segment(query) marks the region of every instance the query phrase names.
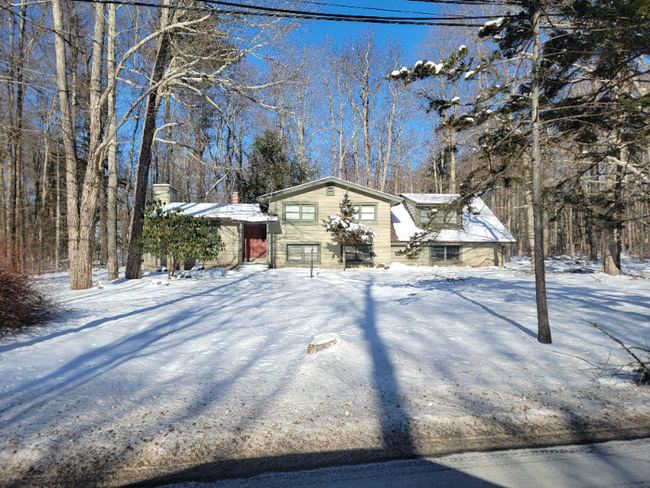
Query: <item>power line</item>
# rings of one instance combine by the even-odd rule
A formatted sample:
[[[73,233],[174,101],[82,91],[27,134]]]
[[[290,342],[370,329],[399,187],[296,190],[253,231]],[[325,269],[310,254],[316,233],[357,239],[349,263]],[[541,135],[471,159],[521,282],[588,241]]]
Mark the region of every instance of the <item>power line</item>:
[[[317,15],[341,17],[368,18],[385,20],[385,17],[361,16],[342,14],[333,14],[285,9],[280,9],[272,7],[253,6],[222,0],[203,0],[203,3],[239,7],[248,9],[268,11],[288,13],[289,12],[310,15]],[[411,17],[398,17],[397,20],[411,21],[428,20],[426,21],[453,20],[468,20],[493,18],[493,16],[441,16],[439,17]],[[431,14],[423,14],[427,16]]]
[[[290,0],[292,3],[309,4],[328,7],[346,8],[353,9],[365,10],[370,11],[376,11],[394,13],[405,13],[409,14],[430,15],[430,12],[424,12],[404,10],[399,10],[382,8],[374,7],[365,7],[352,5],[338,4],[329,3],[310,0]]]
[[[443,4],[463,5],[482,6],[486,5],[493,6],[513,6],[522,7],[523,2],[511,1],[487,0],[403,0],[405,1],[418,2],[422,3]]]
[[[177,6],[164,5],[136,0],[72,0],[77,2],[109,4],[155,8],[162,8],[239,16],[237,15],[300,19],[309,20],[321,20],[347,22],[359,22],[380,24],[439,26],[470,27],[479,27],[483,24],[465,22],[446,17],[387,17],[321,13],[247,5],[231,2],[226,2],[217,0],[205,2],[217,5],[224,5],[235,9],[222,9],[205,7]],[[477,18],[468,16],[465,20],[469,20]]]
[[[311,0],[288,0],[293,3],[306,4],[329,7],[344,8],[371,11],[376,11],[392,13],[412,14],[430,16],[432,12],[426,12],[407,10],[401,10],[373,7],[368,7],[355,5],[339,4],[330,3]],[[444,18],[450,20],[475,19],[490,19],[494,17],[489,15],[483,16],[452,16],[444,15]],[[212,2],[204,0],[206,4]]]

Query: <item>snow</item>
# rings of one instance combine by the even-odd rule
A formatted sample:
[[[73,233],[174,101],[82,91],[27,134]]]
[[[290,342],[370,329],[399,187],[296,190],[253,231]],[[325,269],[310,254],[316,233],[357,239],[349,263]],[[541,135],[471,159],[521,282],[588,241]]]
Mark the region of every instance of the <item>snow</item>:
[[[460,196],[459,194],[452,194],[430,193],[421,194],[407,193],[402,193],[399,195],[410,200],[411,200],[417,204],[444,204],[449,203]]]
[[[457,97],[453,97],[450,102],[453,103],[461,102],[460,101],[460,97],[456,96]]]
[[[337,334],[333,333],[326,333],[322,334],[318,334],[311,340],[310,344],[319,345],[335,341],[340,345],[341,339]]]
[[[504,243],[515,242],[514,238],[480,198],[474,198],[468,207],[463,209],[462,218],[462,227],[457,229],[441,229],[436,237],[436,242],[469,243],[478,243],[497,242]],[[391,219],[398,241],[410,241],[411,237],[422,230],[416,226],[404,203],[391,208]],[[446,194],[401,194],[405,197],[420,203],[449,203],[457,196]]]
[[[488,27],[493,26],[499,27],[505,22],[505,18],[502,17],[497,19],[485,22],[484,27]]]
[[[598,272],[600,263],[582,263],[569,256],[547,262],[547,284],[553,345],[540,345],[536,340],[535,288],[529,260],[516,257],[505,269],[413,267],[393,262],[390,269],[316,270],[311,280],[308,269],[249,266],[231,271],[196,270],[190,279],[169,281],[161,273],[145,273],[144,279],[107,282],[105,270],[92,276],[103,287],[70,292],[68,276],[59,272],[44,279],[61,290],[67,312],[58,322],[0,341],[0,477],[5,483],[26,485],[31,476],[45,481],[59,472],[78,479],[67,485],[86,486],[82,476],[102,472],[104,486],[122,484],[210,462],[305,453],[382,449],[392,446],[391,435],[409,439],[417,453],[467,450],[471,443],[505,447],[536,438],[549,445],[573,434],[582,440],[590,429],[637,429],[650,423],[650,388],[633,385],[631,369],[616,370],[630,360],[625,352],[586,321],[594,321],[631,346],[644,347],[650,335],[650,281],[650,264],[639,265],[624,257],[625,276],[613,277]],[[339,346],[306,355],[307,346],[317,334],[336,334],[343,340]],[[156,279],[168,281],[168,286],[150,286]],[[54,485],[40,480],[33,485]]]
[[[469,79],[472,76],[477,72],[473,70],[469,70],[471,71],[466,72],[464,76],[465,80]]]
[[[262,212],[259,204],[237,204],[215,203],[190,203],[174,202],[163,206],[163,212],[174,208],[178,208],[182,210],[184,215],[191,215],[195,217],[199,217],[247,222],[271,222],[278,221],[278,217],[273,215],[267,215]]]
[[[332,214],[326,228],[329,231],[333,232],[338,229],[341,233],[341,235],[352,236],[356,236],[367,242],[373,242],[376,237],[376,233],[372,229],[372,228],[364,224],[350,221],[343,220],[339,214]]]
[[[431,70],[433,68],[435,74],[439,73],[443,68],[444,66],[442,62],[438,64],[435,63],[431,61],[429,61],[424,65],[427,69]]]
[[[412,236],[421,231],[414,222],[404,204],[400,204],[391,208],[391,221],[396,234],[398,241],[409,241]]]

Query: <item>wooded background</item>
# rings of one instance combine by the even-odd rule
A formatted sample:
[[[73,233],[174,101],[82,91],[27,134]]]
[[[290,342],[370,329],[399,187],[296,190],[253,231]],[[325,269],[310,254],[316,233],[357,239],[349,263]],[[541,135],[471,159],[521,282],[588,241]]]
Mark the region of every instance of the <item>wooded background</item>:
[[[232,191],[240,191],[240,201],[254,202],[258,195],[329,174],[388,192],[479,193],[517,239],[511,253],[529,256],[533,239],[529,134],[526,130],[531,63],[526,36],[505,46],[504,36],[490,37],[463,22],[479,25],[505,14],[505,23],[528,22],[529,1],[501,6],[464,1],[445,7],[448,18],[465,18],[459,25],[431,27],[428,40],[414,52],[406,52],[397,39],[377,37],[370,26],[356,38],[314,44],[303,41],[310,20],[215,10],[206,2],[162,0],[164,8],[59,0],[14,3],[2,0],[0,11],[0,236],[4,251],[19,250],[20,266],[37,271],[70,268],[72,288],[91,287],[90,266],[94,260],[107,265],[112,280],[131,249],[130,277],[138,277],[140,262],[136,241],[152,183],[169,183],[177,188],[180,202],[229,202]],[[648,33],[647,2],[621,2],[587,15],[572,2],[542,2],[542,132],[544,247],[545,255],[578,254],[595,261],[610,244],[643,260],[648,206]],[[388,74],[419,59],[448,62],[442,75],[405,81]],[[478,95],[500,92],[501,119],[476,117]],[[473,60],[490,60],[491,71],[474,74],[457,67],[465,61],[454,58],[463,44]],[[314,12],[313,4],[266,2],[267,7]],[[567,56],[581,35],[599,31],[591,44],[581,43],[579,56]],[[614,74],[601,73],[595,68],[604,61],[617,66]],[[615,257],[609,273],[620,273],[620,257]],[[568,82],[557,88],[560,67]],[[583,97],[568,108],[565,101]],[[617,14],[628,20],[616,24]]]

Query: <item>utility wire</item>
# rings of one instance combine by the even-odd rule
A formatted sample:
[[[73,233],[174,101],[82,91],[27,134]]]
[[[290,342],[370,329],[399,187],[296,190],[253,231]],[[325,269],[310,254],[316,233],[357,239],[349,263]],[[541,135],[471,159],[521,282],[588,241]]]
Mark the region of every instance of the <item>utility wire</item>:
[[[155,8],[161,8],[231,15],[260,16],[282,18],[289,18],[311,20],[322,20],[348,22],[360,22],[380,24],[414,25],[435,26],[479,27],[483,24],[449,20],[445,17],[386,17],[320,13],[247,5],[230,2],[217,1],[209,2],[218,5],[225,5],[236,9],[223,9],[203,7],[181,6],[171,6],[145,2],[137,0],[72,0],[77,2],[109,4]]]
[[[363,10],[370,11],[377,11],[391,13],[399,13],[431,16],[431,12],[426,12],[407,10],[401,10],[353,5],[339,4],[330,3],[311,0],[288,0],[293,3],[306,4],[310,4],[320,6],[342,8]],[[449,20],[472,19],[489,19],[494,18],[494,15],[478,16],[460,16],[444,15],[444,18]],[[204,3],[211,3],[207,1]]]

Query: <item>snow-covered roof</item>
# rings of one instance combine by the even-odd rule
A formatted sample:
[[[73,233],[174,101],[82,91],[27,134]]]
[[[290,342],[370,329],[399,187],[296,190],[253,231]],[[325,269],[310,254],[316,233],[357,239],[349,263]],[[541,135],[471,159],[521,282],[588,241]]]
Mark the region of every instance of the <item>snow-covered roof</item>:
[[[393,204],[398,204],[402,199],[393,195],[361,185],[347,181],[336,177],[330,176],[319,179],[292,187],[261,195],[258,199],[261,203],[266,203],[271,200],[271,198],[289,193],[298,192],[323,184],[331,183],[335,183],[345,188],[353,188],[389,200]]]
[[[401,193],[400,196],[413,201],[417,204],[445,204],[449,203],[460,196],[459,194],[438,194],[426,193],[422,194],[416,193]]]
[[[474,198],[469,206],[472,211],[466,206],[463,210],[461,228],[440,230],[436,238],[436,242],[463,243],[511,243],[516,241],[505,227],[480,198]],[[422,230],[417,227],[404,203],[391,208],[391,220],[398,242],[408,242],[414,234]],[[442,202],[434,202],[435,197],[449,197],[454,195],[418,194],[409,195],[422,196],[428,195],[432,197],[428,202],[425,198],[421,203],[444,203]],[[407,193],[402,195],[406,197]]]
[[[259,204],[238,204],[216,203],[192,203],[174,202],[163,206],[163,210],[168,210],[172,208],[180,208],[184,214],[199,217],[246,222],[271,222],[278,221],[278,217],[265,214],[262,212]]]

